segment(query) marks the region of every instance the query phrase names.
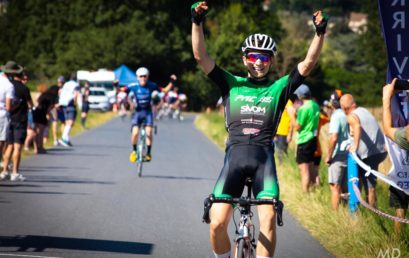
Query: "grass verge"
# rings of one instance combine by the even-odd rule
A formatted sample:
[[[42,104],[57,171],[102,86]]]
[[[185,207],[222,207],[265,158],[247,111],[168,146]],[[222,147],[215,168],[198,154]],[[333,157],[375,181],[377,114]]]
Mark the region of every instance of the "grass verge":
[[[409,257],[409,233],[408,226],[404,227],[401,236],[396,236],[393,232],[393,221],[379,216],[361,206],[355,216],[351,216],[346,205],[341,206],[338,211],[333,211],[330,206],[330,191],[327,183],[327,167],[321,163],[320,174],[322,185],[309,194],[302,193],[300,175],[295,160],[293,147],[282,163],[277,165],[278,177],[280,181],[280,188],[281,196],[286,208],[327,250],[337,257],[391,257],[400,252],[400,257]],[[201,131],[220,147],[224,149],[224,142],[227,136],[224,126],[224,120],[222,115],[215,113],[199,115],[195,123]],[[389,207],[389,193],[387,184],[379,182],[377,188],[379,209],[390,214],[394,214],[395,210]],[[384,256],[387,251],[389,255]],[[395,250],[394,255],[391,253]]]

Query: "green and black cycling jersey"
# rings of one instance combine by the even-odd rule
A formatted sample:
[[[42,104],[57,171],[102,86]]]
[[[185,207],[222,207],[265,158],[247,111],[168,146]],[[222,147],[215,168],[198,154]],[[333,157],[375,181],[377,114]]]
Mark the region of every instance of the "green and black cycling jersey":
[[[227,146],[238,144],[247,144],[269,146],[272,144],[272,138],[276,131],[283,111],[288,100],[305,79],[296,68],[288,75],[282,77],[275,81],[263,80],[265,81],[257,81],[250,78],[235,76],[228,72],[220,68],[216,65],[212,71],[207,76],[217,84],[221,91],[225,110],[225,125],[229,135]]]
[[[225,109],[226,128],[229,134],[224,165],[212,193],[217,197],[234,198],[240,197],[245,185],[246,177],[253,178],[253,194],[257,199],[264,198],[278,198],[280,194],[274,159],[274,149],[272,145],[272,138],[276,131],[283,111],[288,100],[305,78],[299,74],[297,67],[289,74],[273,82],[267,80],[259,82],[249,78],[237,77],[216,66],[208,75],[219,87],[222,93],[223,102]]]

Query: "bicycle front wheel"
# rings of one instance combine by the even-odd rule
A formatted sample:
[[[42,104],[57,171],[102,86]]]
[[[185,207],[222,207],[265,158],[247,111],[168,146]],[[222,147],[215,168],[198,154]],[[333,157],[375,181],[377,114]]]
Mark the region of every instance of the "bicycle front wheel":
[[[137,171],[138,177],[141,177],[142,175],[142,168],[143,162],[142,161],[138,161],[137,164]]]
[[[243,239],[239,239],[236,244],[237,247],[236,258],[243,258],[247,257],[245,255],[245,240]]]

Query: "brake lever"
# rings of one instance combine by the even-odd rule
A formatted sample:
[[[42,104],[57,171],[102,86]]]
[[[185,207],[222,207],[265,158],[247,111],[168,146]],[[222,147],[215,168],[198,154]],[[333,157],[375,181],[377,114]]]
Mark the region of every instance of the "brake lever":
[[[208,224],[210,224],[211,220],[210,219],[210,209],[212,205],[212,195],[210,195],[210,196],[204,199],[204,213],[202,218],[202,222]]]
[[[284,206],[283,202],[279,201],[275,204],[275,207],[274,205],[277,215],[277,224],[278,226],[282,226],[284,225],[282,217],[283,210]]]

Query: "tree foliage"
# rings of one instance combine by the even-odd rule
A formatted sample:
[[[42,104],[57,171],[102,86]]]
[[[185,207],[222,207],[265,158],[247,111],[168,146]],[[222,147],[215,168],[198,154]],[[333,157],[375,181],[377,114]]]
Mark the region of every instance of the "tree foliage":
[[[170,74],[175,73],[179,75],[181,89],[188,94],[191,108],[197,110],[207,106],[214,106],[220,95],[217,89],[200,70],[192,56],[191,45],[191,25],[189,8],[194,1],[160,0],[155,1],[141,0],[137,1],[127,0],[114,1],[102,0],[87,1],[83,0],[61,0],[57,1],[35,0],[14,0],[8,2],[7,12],[0,16],[0,59],[3,63],[12,59],[26,66],[33,79],[39,81],[53,80],[60,74],[67,75],[76,70],[105,68],[114,69],[124,63],[134,70],[141,66],[147,66],[151,71],[151,79],[161,84],[167,83]],[[220,66],[238,75],[245,75],[246,71],[241,60],[241,44],[248,35],[255,33],[263,33],[271,35],[277,41],[278,51],[277,63],[274,76],[280,76],[290,72],[305,56],[310,41],[314,32],[308,23],[314,10],[323,9],[331,14],[334,18],[335,27],[331,29],[318,66],[306,81],[315,91],[318,99],[323,100],[334,88],[343,87],[352,93],[364,91],[379,95],[381,89],[373,86],[384,80],[386,57],[380,32],[376,1],[330,0],[325,1],[285,0],[230,0],[228,1],[208,1],[211,8],[205,24],[206,43],[209,54]],[[346,25],[346,19],[351,11],[368,10],[369,19],[368,30],[361,36],[351,33]],[[366,104],[379,104],[366,94],[359,94],[359,100]]]

